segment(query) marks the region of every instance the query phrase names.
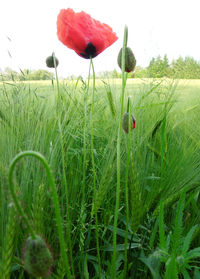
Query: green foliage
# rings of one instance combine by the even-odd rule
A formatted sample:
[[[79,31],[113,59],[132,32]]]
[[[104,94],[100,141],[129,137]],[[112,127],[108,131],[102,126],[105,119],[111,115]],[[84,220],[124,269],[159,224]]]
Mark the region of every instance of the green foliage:
[[[121,88],[116,81],[109,80],[104,87],[101,81],[96,82],[93,122],[94,142],[94,157],[96,176],[96,192],[93,196],[93,174],[91,160],[91,129],[90,125],[91,93],[87,80],[80,79],[76,82],[60,82],[60,124],[56,110],[58,101],[53,85],[44,83],[5,83],[1,85],[0,104],[0,129],[1,133],[0,142],[0,165],[1,207],[0,216],[1,232],[0,236],[1,262],[5,257],[11,278],[29,278],[24,274],[21,260],[21,249],[28,232],[25,224],[19,216],[14,215],[15,225],[7,219],[7,201],[9,197],[7,181],[7,169],[12,158],[21,150],[36,150],[44,154],[51,168],[56,184],[61,211],[62,223],[70,267],[74,266],[75,278],[97,278],[100,272],[97,258],[96,230],[98,229],[101,264],[101,278],[111,278],[113,243],[113,221],[116,190],[116,151],[120,104],[119,97]],[[121,183],[119,217],[117,226],[116,261],[116,278],[125,278],[124,266],[127,264],[126,278],[170,278],[170,273],[187,278],[199,278],[199,225],[200,221],[199,208],[199,180],[200,172],[199,117],[200,109],[198,105],[199,99],[197,83],[186,86],[182,83],[177,86],[168,82],[146,80],[145,82],[127,80],[124,111],[126,107],[128,96],[132,94],[131,112],[137,120],[137,127],[130,133],[131,145],[127,134],[123,132],[120,156],[121,164]],[[51,189],[46,175],[40,164],[33,158],[26,158],[17,165],[15,174],[18,197],[32,227],[48,241],[55,257],[51,277],[59,279],[67,277],[66,266],[61,256]],[[11,250],[5,247],[7,231],[12,231],[15,227],[13,236],[16,241]],[[98,217],[98,225],[92,218],[96,213]],[[129,209],[129,218],[127,218],[126,201]],[[187,191],[186,199],[181,193]],[[69,233],[71,237],[71,245],[69,241]],[[131,157],[128,163],[128,153]]]
[[[197,230],[197,225],[193,226],[185,236],[183,236],[183,217],[185,205],[185,191],[181,195],[177,205],[176,213],[174,219],[174,226],[173,231],[170,230],[166,238],[164,230],[165,225],[164,220],[164,212],[163,201],[160,205],[159,222],[159,237],[160,241],[158,249],[147,257],[147,259],[144,255],[141,259],[149,268],[152,274],[153,278],[166,278],[164,279],[176,278],[178,279],[180,274],[182,274],[184,278],[190,278],[188,271],[192,271],[197,272],[194,268],[198,268],[198,264],[195,266],[192,260],[200,257],[200,247],[192,249],[190,249],[191,243],[193,239],[195,231]],[[154,259],[157,254],[157,266],[153,265],[152,259]],[[160,273],[163,273],[165,277],[161,277]],[[164,263],[164,267],[161,269],[162,263]],[[158,266],[161,268],[158,270]]]
[[[159,56],[156,58],[152,58],[148,67],[147,68],[148,77],[155,78],[168,77],[169,75],[170,69],[169,62],[166,54],[163,59]]]
[[[53,73],[46,70],[30,70],[26,69],[22,70],[20,68],[20,73],[13,70],[9,68],[6,68],[4,72],[0,74],[0,81],[13,81],[38,80],[51,80],[54,78],[54,74]]]
[[[140,66],[136,66],[135,72],[134,75],[135,78],[147,78],[148,76],[148,72],[147,68],[144,68]]]
[[[195,60],[194,58],[190,57],[185,57],[185,59],[184,59],[181,57],[179,57],[176,61],[172,61],[172,74],[175,78],[190,79],[200,79],[200,62],[196,61]]]
[[[190,57],[186,57],[184,58],[180,57],[177,59],[172,61],[171,65],[170,65],[166,54],[164,57],[159,56],[156,58],[152,58],[148,67],[147,68],[147,77],[156,78],[168,77],[168,78],[189,79],[200,79],[200,62],[196,61],[194,58]]]
[[[8,209],[8,221],[7,223],[5,236],[3,246],[2,253],[1,268],[0,272],[1,276],[2,279],[10,279],[11,271],[11,267],[12,261],[14,257],[15,239],[15,233],[17,228],[16,215],[17,217],[15,208],[13,204],[10,204]]]

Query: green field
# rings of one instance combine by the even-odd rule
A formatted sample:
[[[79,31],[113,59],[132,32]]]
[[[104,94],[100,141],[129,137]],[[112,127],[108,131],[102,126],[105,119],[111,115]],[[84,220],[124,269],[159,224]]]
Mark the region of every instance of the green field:
[[[44,278],[37,275],[37,270],[45,267],[44,253],[39,260],[40,247],[37,251],[27,264],[27,238],[33,233],[40,236],[46,240],[53,255],[52,266],[47,278],[57,279],[70,278],[90,279],[95,278],[164,278],[168,279],[179,278],[200,278],[200,210],[200,99],[200,80],[140,79],[128,79],[126,85],[124,113],[127,109],[128,96],[130,101],[130,110],[136,119],[136,128],[127,134],[122,131],[119,155],[118,142],[118,134],[120,119],[121,80],[96,80],[94,95],[94,107],[92,103],[92,79],[89,88],[87,80],[60,81],[58,90],[56,82],[5,82],[0,84],[0,224],[0,242],[1,278]],[[10,191],[12,180],[19,204],[25,213],[26,219],[16,210]],[[42,154],[50,167],[58,196],[57,197],[46,170],[38,154]],[[18,153],[22,156],[16,164],[11,178],[11,162]],[[35,151],[40,153],[21,153],[25,151]],[[119,209],[116,205],[119,193]],[[120,176],[120,189],[117,187]],[[61,218],[59,222],[58,210]]]

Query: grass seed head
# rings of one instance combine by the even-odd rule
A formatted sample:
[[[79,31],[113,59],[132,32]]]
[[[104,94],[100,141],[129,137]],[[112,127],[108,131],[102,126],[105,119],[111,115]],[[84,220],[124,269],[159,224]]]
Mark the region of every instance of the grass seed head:
[[[132,48],[126,47],[125,48],[125,72],[130,73],[128,72],[134,71],[136,64],[136,60],[134,55],[131,49]],[[122,47],[118,55],[118,61],[117,59],[119,67],[122,69]]]
[[[26,241],[24,249],[24,267],[27,272],[32,275],[36,277],[43,277],[48,276],[51,272],[51,267],[53,263],[53,258],[51,253],[46,243],[40,236],[36,235],[36,238],[29,237]]]

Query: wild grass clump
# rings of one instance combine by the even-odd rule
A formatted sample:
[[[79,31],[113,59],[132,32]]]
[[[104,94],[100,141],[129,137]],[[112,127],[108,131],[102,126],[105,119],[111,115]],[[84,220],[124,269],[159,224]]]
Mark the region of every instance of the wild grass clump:
[[[136,120],[136,128],[127,133],[121,132],[120,154],[117,153],[119,119],[121,110],[120,95],[121,87],[111,82],[95,84],[94,99],[92,101],[92,87],[87,80],[78,79],[77,84],[59,82],[59,100],[55,83],[48,92],[39,88],[35,91],[26,83],[3,84],[1,88],[0,107],[0,148],[0,183],[1,187],[0,200],[1,212],[0,216],[1,228],[0,238],[1,264],[1,278],[31,278],[24,270],[24,264],[22,260],[22,248],[30,233],[29,228],[11,203],[12,201],[9,190],[8,171],[10,163],[14,157],[22,151],[29,150],[42,154],[50,167],[56,188],[61,219],[61,225],[66,249],[62,251],[58,230],[57,214],[55,210],[54,190],[50,187],[49,179],[40,161],[33,157],[26,156],[17,163],[13,175],[14,190],[18,200],[34,233],[47,241],[53,254],[53,258],[51,278],[111,278],[113,274],[113,254],[115,248],[115,278],[169,278],[181,276],[185,278],[198,278],[199,274],[199,206],[200,148],[198,139],[199,133],[199,107],[195,106],[198,96],[187,106],[176,92],[178,87],[175,83],[155,80],[148,83],[141,83],[140,87],[127,84],[127,91],[125,91],[123,111],[133,115]],[[119,204],[117,223],[114,222],[116,211],[116,191],[118,171],[116,162],[120,157],[120,181]],[[116,234],[116,246],[113,245],[113,234]]]

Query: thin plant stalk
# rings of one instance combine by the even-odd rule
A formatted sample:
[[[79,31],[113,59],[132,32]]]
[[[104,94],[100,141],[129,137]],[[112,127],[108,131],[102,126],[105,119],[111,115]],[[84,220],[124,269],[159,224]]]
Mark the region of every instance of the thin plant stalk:
[[[57,71],[57,67],[56,62],[55,55],[53,52],[52,57],[53,55],[53,59],[55,71],[56,80],[57,92],[58,101],[57,105],[57,109],[56,113],[57,111],[57,117],[59,113],[61,108],[61,99],[60,90],[58,76]]]
[[[71,231],[71,227],[69,207],[69,193],[67,183],[67,181],[65,169],[66,163],[65,156],[63,139],[63,135],[61,121],[60,112],[61,114],[61,97],[59,83],[55,58],[55,54],[53,53],[54,66],[55,70],[56,80],[57,87],[58,103],[57,118],[58,116],[58,127],[60,139],[61,147],[62,164],[63,174],[63,181],[65,190],[66,202],[66,215],[68,223],[67,233],[67,237],[69,246],[69,250],[71,265],[72,272],[73,274],[73,278],[75,278],[73,260],[72,250]]]
[[[59,202],[58,196],[54,179],[49,166],[44,156],[37,152],[31,151],[25,151],[16,155],[12,161],[9,168],[8,181],[9,179],[9,186],[12,197],[16,207],[22,218],[26,224],[30,232],[32,237],[35,239],[36,235],[33,229],[30,224],[28,219],[21,206],[16,195],[14,188],[13,175],[14,169],[18,161],[24,157],[29,156],[35,157],[35,158],[40,160],[44,167],[46,171],[49,182],[52,192],[52,196],[54,205],[56,220],[60,245],[61,254],[64,260],[66,266],[67,276],[68,278],[72,278],[69,267],[69,264],[68,259],[66,253],[66,245],[64,237],[63,229],[62,224],[62,220],[60,211]]]
[[[87,101],[89,89],[90,77],[91,66],[92,60],[90,60],[89,70],[88,77],[88,82],[86,91],[86,95],[84,99],[84,123],[83,140],[83,180],[82,197],[82,204],[86,203],[85,202],[85,196],[86,178],[86,133],[87,115]]]
[[[85,199],[86,181],[86,158],[87,154],[86,149],[86,135],[87,117],[87,104],[88,96],[90,81],[91,63],[92,63],[90,59],[90,62],[88,76],[88,81],[86,89],[84,93],[85,93],[84,100],[84,120],[83,139],[83,180],[82,178],[83,187],[81,187],[82,191],[81,208],[81,213],[83,209],[84,211],[85,209],[86,199]],[[82,279],[84,276],[84,267],[85,257],[86,257],[83,249],[81,249],[82,268]]]
[[[129,96],[128,98],[128,102],[127,111],[129,115],[129,119],[128,134],[128,142],[127,161],[126,165],[125,184],[125,199],[126,217],[126,224],[125,241],[125,245],[124,264],[124,273],[125,279],[127,276],[127,259],[128,241],[128,233],[129,215],[129,210],[128,191],[128,178],[130,161],[131,147],[131,121],[132,123],[131,114],[131,100]]]
[[[94,151],[94,141],[93,126],[93,122],[94,104],[95,86],[95,74],[93,62],[91,57],[90,59],[92,68],[93,79],[92,92],[92,96],[91,115],[91,157],[92,161],[93,177],[93,196],[95,199],[96,195],[96,172],[95,168]],[[101,268],[100,249],[99,244],[98,225],[98,218],[96,210],[95,213],[95,225],[96,243],[97,253],[99,272],[99,278],[101,278]]]
[[[121,103],[121,108],[119,124],[118,132],[117,147],[117,178],[116,197],[116,201],[114,217],[113,241],[113,247],[112,268],[112,279],[116,279],[116,269],[117,249],[117,228],[118,218],[120,199],[120,190],[121,178],[120,173],[121,167],[120,169],[121,154],[120,149],[121,151],[120,145],[121,147],[122,126],[122,122],[124,105],[124,100],[126,83],[125,70],[125,48],[127,45],[128,33],[128,29],[125,25],[124,32],[123,46],[122,53],[122,82]]]

